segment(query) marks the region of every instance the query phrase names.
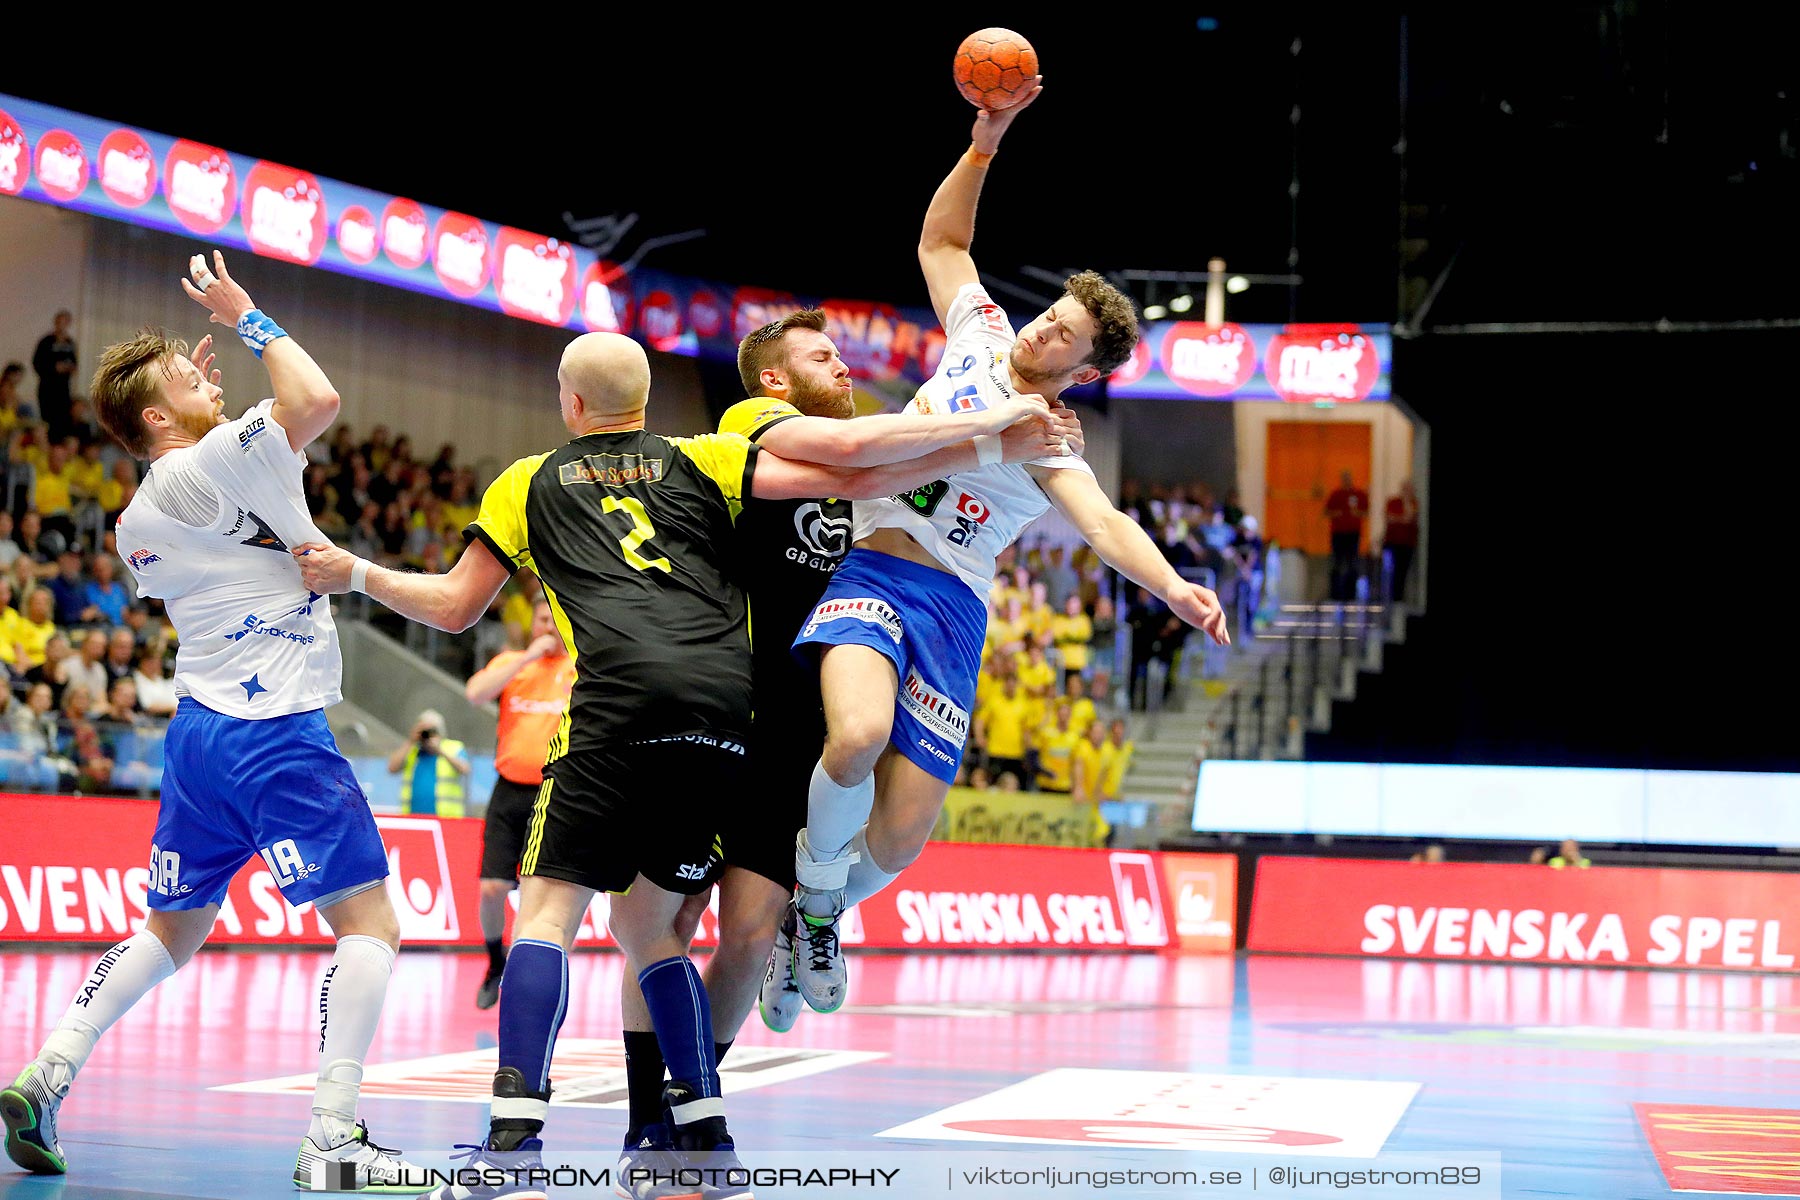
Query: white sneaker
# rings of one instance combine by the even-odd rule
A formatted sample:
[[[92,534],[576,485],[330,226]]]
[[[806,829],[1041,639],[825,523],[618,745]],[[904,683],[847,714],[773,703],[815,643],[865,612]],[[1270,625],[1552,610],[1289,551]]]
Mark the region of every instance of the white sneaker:
[[[25,1067],[10,1086],[0,1092],[0,1115],[6,1131],[5,1146],[8,1157],[16,1164],[35,1174],[64,1174],[67,1166],[58,1141],[56,1121],[60,1104],[68,1089],[67,1079],[60,1088],[52,1086],[48,1065],[35,1060]]]
[[[296,1188],[310,1191],[415,1194],[429,1190],[432,1185],[430,1172],[401,1158],[398,1151],[378,1146],[370,1139],[366,1124],[358,1120],[353,1137],[334,1147],[322,1147],[309,1135],[303,1139],[297,1158],[293,1179]]]
[[[794,928],[791,961],[798,988],[807,1006],[820,1013],[833,1013],[841,1007],[847,996],[847,970],[839,940],[838,922],[845,907],[843,892],[819,892],[801,885],[798,890],[801,901],[810,896],[824,896],[826,901],[813,903],[812,908],[830,911],[829,917],[808,913],[805,903],[796,902],[797,921]]]
[[[771,955],[759,994],[759,1012],[766,1026],[774,1032],[785,1033],[792,1029],[805,1005],[796,978],[794,963],[794,941],[797,916],[794,903],[790,900],[786,907],[775,938]]]

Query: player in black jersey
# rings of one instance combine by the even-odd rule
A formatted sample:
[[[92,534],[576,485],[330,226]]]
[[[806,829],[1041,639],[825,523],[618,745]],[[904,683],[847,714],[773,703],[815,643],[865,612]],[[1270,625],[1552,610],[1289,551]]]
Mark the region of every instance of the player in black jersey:
[[[752,709],[746,602],[733,567],[733,522],[745,498],[882,495],[935,477],[971,452],[953,449],[899,466],[838,469],[784,459],[732,434],[667,439],[643,431],[650,370],[642,347],[618,334],[587,334],[570,343],[558,372],[563,421],[575,438],[556,451],[516,461],[489,487],[462,559],[444,576],[391,572],[321,543],[295,547],[304,579],[315,592],[360,590],[411,619],[456,632],[472,625],[518,566],[535,569],[578,672],[568,718],[552,741],[521,865],[520,910],[501,988],[499,1062],[485,1153],[497,1166],[534,1164],[548,1107],[550,1054],[567,1005],[567,951],[596,890],[613,891],[611,922],[671,1070],[648,1154],[712,1152],[705,1165],[737,1170],[720,1098],[709,1008],[680,923],[684,898],[707,891],[723,865],[718,810],[756,795],[741,772]],[[1013,411],[983,415],[984,433],[1026,419],[1041,447],[1065,432],[1040,401],[1021,399]],[[458,1187],[444,1197],[494,1195]]]

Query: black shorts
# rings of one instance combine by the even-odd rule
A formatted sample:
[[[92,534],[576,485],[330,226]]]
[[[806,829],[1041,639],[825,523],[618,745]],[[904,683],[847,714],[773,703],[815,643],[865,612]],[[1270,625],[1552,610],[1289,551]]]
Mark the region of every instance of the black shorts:
[[[743,868],[769,879],[787,891],[795,886],[795,846],[798,833],[807,824],[810,781],[820,759],[824,738],[823,718],[759,720],[751,739],[747,767],[752,786],[742,789],[721,813],[720,833],[727,866]],[[764,711],[762,693],[758,693],[759,711]]]
[[[500,776],[496,781],[487,809],[484,821],[480,877],[484,879],[507,879],[516,882],[527,830],[541,785],[516,783]]]
[[[724,869],[718,814],[746,792],[745,746],[732,735],[689,734],[574,751],[544,768],[549,786],[539,793],[521,862],[521,873],[561,879],[600,891],[625,892],[640,874],[667,891],[691,895],[708,890]]]

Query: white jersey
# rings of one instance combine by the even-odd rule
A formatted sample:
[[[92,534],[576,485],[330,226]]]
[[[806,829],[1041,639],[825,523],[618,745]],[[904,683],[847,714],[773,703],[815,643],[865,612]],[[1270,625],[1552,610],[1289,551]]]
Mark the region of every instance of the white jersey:
[[[117,545],[135,577],[139,596],[161,599],[180,639],[174,677],[177,692],[234,717],[262,719],[323,708],[341,699],[341,658],[328,600],[308,591],[288,548],[303,541],[326,541],[309,516],[301,484],[306,455],[294,451],[272,413],[274,400],[265,400],[238,419],[210,430],[195,446],[166,453],[153,464],[144,484],[117,521]],[[209,491],[218,503],[210,524],[189,523],[170,514],[206,501]]]
[[[988,597],[998,555],[1050,506],[1048,498],[1027,470],[1027,465],[1094,472],[1082,458],[1072,455],[1039,458],[1028,464],[995,464],[955,475],[897,497],[854,502],[855,538],[861,539],[880,527],[905,531],[942,564],[960,578],[985,602]],[[947,343],[937,373],[919,389],[905,411],[925,415],[946,415],[983,410],[1015,393],[1007,363],[1016,335],[1005,315],[978,284],[966,284],[957,292],[945,316]]]

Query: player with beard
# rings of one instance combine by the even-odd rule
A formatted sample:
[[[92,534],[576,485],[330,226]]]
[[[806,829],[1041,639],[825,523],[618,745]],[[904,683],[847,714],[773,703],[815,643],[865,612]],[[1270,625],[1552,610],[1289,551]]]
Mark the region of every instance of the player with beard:
[[[719,936],[703,976],[711,1008],[717,1058],[722,1058],[757,998],[773,945],[777,959],[791,953],[782,920],[792,895],[795,836],[805,823],[808,782],[825,734],[816,665],[794,654],[791,643],[850,547],[852,502],[836,498],[785,500],[747,498],[733,532],[750,610],[755,715],[748,757],[759,801],[729,806],[720,833],[726,867],[719,881]],[[829,334],[825,312],[807,308],[766,324],[741,339],[737,360],[747,397],[722,416],[718,432],[743,435],[766,451],[794,460],[869,466],[936,452],[947,470],[976,466],[995,445],[1004,461],[1022,462],[1042,454],[1044,441],[1026,424],[971,440],[967,421],[897,415],[856,416],[851,373]],[[623,1001],[631,1113],[625,1145],[628,1152],[656,1142],[664,1063],[634,980],[627,976]],[[761,1005],[763,1021],[779,1033],[791,1029],[803,1005],[790,979],[765,987]],[[1081,445],[1080,423],[1065,408],[1056,413],[1069,440]],[[682,913],[691,930],[710,896],[703,892]]]
[[[844,1003],[847,980],[836,927],[844,908],[879,892],[920,854],[958,768],[969,726],[997,555],[1052,504],[1115,570],[1155,592],[1182,619],[1227,643],[1224,614],[1214,593],[1181,579],[1138,525],[1115,510],[1084,461],[1065,452],[1017,466],[985,461],[977,470],[949,475],[906,495],[857,504],[853,546],[795,644],[819,647],[827,740],[811,780],[807,828],[797,838],[794,952],[788,964],[809,1007],[831,1013]],[[982,288],[971,254],[977,198],[1001,135],[1042,90],[1037,84],[1022,102],[1006,110],[978,114],[971,147],[938,187],[926,215],[917,253],[947,343],[940,367],[909,404],[908,412],[939,420],[1035,392],[1054,404],[1066,389],[1094,382],[1128,361],[1139,337],[1130,300],[1094,271],[1071,276],[1062,297],[1018,332]]]

